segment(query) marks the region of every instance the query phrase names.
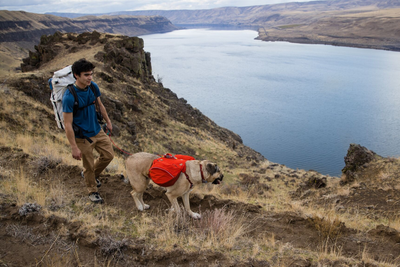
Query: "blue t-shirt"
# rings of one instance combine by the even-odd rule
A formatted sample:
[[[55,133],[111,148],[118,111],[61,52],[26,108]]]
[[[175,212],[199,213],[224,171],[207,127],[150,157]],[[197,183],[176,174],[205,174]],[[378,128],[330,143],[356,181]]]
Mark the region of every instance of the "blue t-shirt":
[[[98,122],[96,112],[95,105],[88,105],[95,101],[95,96],[92,91],[89,87],[85,88],[88,90],[80,90],[74,86],[78,99],[79,107],[88,106],[82,109],[78,109],[76,113],[73,118],[73,123],[82,129],[84,137],[91,137],[96,136],[100,132],[101,128]],[[67,88],[64,94],[62,101],[63,108],[63,112],[68,113],[72,113],[74,104],[74,97]],[[101,94],[98,86],[96,83],[92,82],[94,86],[98,98]]]

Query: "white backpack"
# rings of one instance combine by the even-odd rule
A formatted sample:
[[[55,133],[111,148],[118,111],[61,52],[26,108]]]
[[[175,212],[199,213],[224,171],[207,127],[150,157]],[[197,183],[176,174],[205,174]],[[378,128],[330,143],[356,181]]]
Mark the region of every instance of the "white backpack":
[[[62,102],[62,98],[64,94],[67,89],[67,86],[74,83],[75,79],[72,72],[72,65],[68,66],[55,72],[52,78],[51,77],[48,81],[51,90],[51,94],[50,98],[53,108],[55,115],[55,119],[59,128],[61,129],[65,129],[64,124],[63,115]]]

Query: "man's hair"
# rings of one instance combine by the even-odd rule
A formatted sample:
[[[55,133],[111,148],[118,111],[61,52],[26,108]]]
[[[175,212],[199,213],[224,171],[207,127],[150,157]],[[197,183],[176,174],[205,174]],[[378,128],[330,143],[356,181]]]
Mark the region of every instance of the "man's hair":
[[[74,75],[80,76],[81,73],[84,72],[92,71],[95,67],[92,63],[83,58],[73,63],[72,67],[72,71]]]

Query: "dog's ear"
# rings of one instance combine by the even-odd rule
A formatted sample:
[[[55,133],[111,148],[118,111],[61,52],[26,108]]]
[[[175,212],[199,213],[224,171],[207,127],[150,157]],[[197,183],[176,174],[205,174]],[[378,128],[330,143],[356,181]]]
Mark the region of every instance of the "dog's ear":
[[[219,169],[217,165],[216,164],[208,163],[206,167],[207,172],[211,175],[212,175],[217,172],[219,171]]]

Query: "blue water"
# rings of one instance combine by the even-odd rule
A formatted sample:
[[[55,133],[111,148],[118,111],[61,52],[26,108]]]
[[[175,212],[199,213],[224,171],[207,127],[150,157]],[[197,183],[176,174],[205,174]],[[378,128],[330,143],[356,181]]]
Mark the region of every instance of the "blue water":
[[[162,78],[162,83],[218,124],[233,131],[242,137],[244,144],[259,152],[269,160],[296,169],[315,170],[325,174],[338,176],[344,166],[344,157],[351,142],[360,144],[383,156],[400,156],[400,53],[396,52],[318,45],[293,44],[282,42],[264,42],[253,39],[258,35],[256,31],[215,31],[203,29],[190,29],[161,34],[141,36],[145,43],[145,50],[151,53],[154,78]]]

